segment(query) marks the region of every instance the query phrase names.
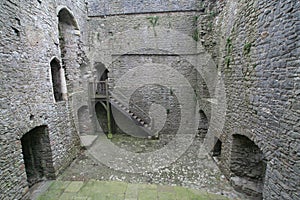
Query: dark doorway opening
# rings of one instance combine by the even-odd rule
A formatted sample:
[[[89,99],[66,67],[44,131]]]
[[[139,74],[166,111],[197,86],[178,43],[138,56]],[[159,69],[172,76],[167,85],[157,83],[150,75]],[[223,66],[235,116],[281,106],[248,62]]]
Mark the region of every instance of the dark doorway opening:
[[[235,188],[239,191],[243,192],[248,195],[254,199],[262,199],[262,193],[264,181],[266,166],[266,162],[264,158],[263,154],[257,145],[247,137],[242,135],[233,135],[233,140],[232,144],[231,157],[230,169],[232,173],[231,180]]]
[[[107,115],[106,106],[106,102],[102,102],[104,103],[97,102],[95,106],[96,116],[97,116],[97,120],[100,126],[106,135],[108,132],[108,126]]]
[[[207,133],[209,125],[208,120],[203,110],[201,110],[199,111],[200,117],[200,119],[198,127],[198,136],[201,140],[205,140],[204,139]]]
[[[108,72],[109,72],[107,68],[106,68],[104,64],[99,62],[100,63],[95,63],[96,75],[96,95],[106,95],[106,87],[108,76]]]
[[[222,143],[218,138],[215,138],[216,141],[212,151],[212,156],[216,157],[221,155]]]
[[[55,179],[55,171],[53,166],[52,155],[50,144],[47,127],[45,126],[39,126],[26,133],[21,139],[22,149],[27,179],[29,186],[30,187],[36,183],[43,180],[48,179]]]

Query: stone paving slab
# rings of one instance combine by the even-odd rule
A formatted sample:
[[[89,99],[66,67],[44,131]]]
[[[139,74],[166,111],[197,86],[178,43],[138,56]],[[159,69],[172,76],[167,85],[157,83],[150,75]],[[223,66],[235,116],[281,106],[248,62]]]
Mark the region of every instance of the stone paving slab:
[[[65,190],[65,192],[74,192],[72,193],[76,192],[74,193],[78,192],[83,185],[84,183],[81,181],[72,181],[67,187]]]
[[[176,186],[172,186],[149,184],[133,184],[122,182],[110,181],[106,181],[90,180],[88,181],[54,181],[50,186],[47,191],[41,194],[37,199],[40,200],[82,200],[224,200],[229,199],[223,196],[210,193],[203,191],[181,187]]]

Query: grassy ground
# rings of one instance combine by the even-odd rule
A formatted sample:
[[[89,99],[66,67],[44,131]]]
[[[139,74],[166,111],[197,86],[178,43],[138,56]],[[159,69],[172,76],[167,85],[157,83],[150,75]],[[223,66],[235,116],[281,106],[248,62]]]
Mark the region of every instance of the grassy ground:
[[[106,181],[90,180],[86,182],[82,181],[53,181],[48,190],[39,196],[37,200],[50,200],[54,199],[67,200],[131,200],[223,200],[228,199],[220,195],[213,194],[202,191],[184,188],[185,187],[159,185],[149,184],[133,184],[122,182],[110,181]]]

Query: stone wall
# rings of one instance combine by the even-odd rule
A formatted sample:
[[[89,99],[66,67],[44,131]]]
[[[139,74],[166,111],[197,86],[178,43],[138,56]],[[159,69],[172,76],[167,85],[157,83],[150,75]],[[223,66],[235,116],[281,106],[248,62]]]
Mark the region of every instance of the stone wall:
[[[95,1],[90,1],[88,6],[90,18],[89,25],[89,43],[91,51],[89,55],[91,62],[103,62],[109,70],[110,83],[114,86],[117,80],[134,67],[149,62],[162,64],[172,62],[169,57],[175,58],[179,55],[185,59],[198,60],[190,63],[194,66],[205,62],[201,75],[207,85],[208,95],[200,96],[204,105],[208,102],[208,108],[204,113],[209,120],[209,133],[220,139],[222,145],[221,154],[218,158],[222,171],[233,184],[237,184],[232,164],[239,163],[232,152],[236,152],[237,145],[233,145],[233,135],[244,136],[256,145],[262,154],[262,159],[266,162],[265,177],[257,179],[263,179],[263,189],[258,191],[249,184],[244,191],[249,194],[263,193],[263,199],[298,199],[297,193],[299,170],[299,156],[297,152],[299,144],[299,71],[297,67],[299,63],[299,9],[299,1],[251,1],[198,1],[200,7],[178,10],[168,7],[162,9],[168,13],[162,12],[151,7],[146,7],[147,1],[141,6],[120,1],[118,5],[107,4],[100,8],[95,5]],[[210,70],[217,70],[225,85],[224,89],[226,98],[215,101],[222,88],[212,88],[210,83],[217,79],[204,74]],[[223,127],[214,120],[214,116],[222,118],[222,113],[227,112]],[[205,56],[206,51],[216,64],[209,66]],[[255,159],[251,159],[251,166],[255,166]],[[193,41],[187,39],[181,35],[192,37]],[[197,86],[204,86],[196,79]],[[126,5],[124,10],[120,9],[122,5]],[[182,67],[183,72],[188,68]],[[144,79],[150,78],[144,75]]]
[[[266,169],[259,178],[263,181],[263,187],[260,192],[246,184],[246,194],[262,193],[264,199],[299,199],[299,126],[300,111],[299,98],[300,91],[299,66],[300,4],[298,0],[263,1],[225,1],[221,0],[209,1],[122,1],[114,2],[90,0],[86,5],[85,1],[28,1],[22,2],[12,0],[1,2],[0,24],[2,28],[0,36],[1,47],[1,94],[0,99],[1,111],[0,120],[2,124],[0,132],[1,157],[0,192],[0,199],[19,199],[29,190],[22,153],[21,138],[36,127],[44,126],[48,128],[54,170],[56,175],[72,161],[78,151],[79,142],[77,132],[79,126],[85,131],[84,119],[78,122],[78,118],[87,118],[88,112],[81,113],[80,109],[88,105],[88,82],[96,80],[97,72],[95,65],[102,63],[109,71],[110,88],[129,81],[130,85],[123,84],[126,97],[122,100],[147,107],[151,88],[138,87],[140,82],[147,83],[157,89],[152,83],[165,84],[167,89],[162,88],[163,102],[156,99],[159,104],[167,106],[175,93],[179,98],[182,113],[202,114],[197,122],[186,120],[187,125],[200,122],[199,129],[202,138],[206,136],[202,132],[209,124],[208,133],[214,141],[221,140],[221,153],[218,157],[219,166],[227,177],[235,186],[238,182],[235,175],[242,175],[236,170],[239,164],[245,164],[236,153],[252,142],[260,156],[266,163]],[[54,98],[50,62],[54,57],[61,62],[61,71],[65,72],[67,96],[57,103]],[[243,176],[249,177],[255,169],[255,159],[249,159],[251,169],[247,169]],[[235,143],[234,135],[247,138],[250,142]],[[137,86],[136,97],[144,96],[140,103],[138,98],[131,97],[132,86]],[[168,118],[169,122],[168,131],[172,133],[172,122],[178,123],[177,119]],[[57,16],[62,8],[67,14],[59,20]],[[224,87],[215,87],[216,80],[222,81],[223,77]],[[171,111],[164,108],[161,120]],[[189,90],[184,97],[179,95]],[[195,105],[195,98],[201,102]],[[127,78],[138,77],[135,81]],[[90,18],[86,18],[86,8]],[[60,23],[60,34],[58,29]]]
[[[196,70],[197,67],[206,72],[204,65],[208,59],[205,51],[197,46],[199,40],[198,36],[197,25],[198,21],[205,20],[206,13],[190,11],[191,12],[177,12],[130,15],[99,17],[94,17],[89,19],[89,43],[91,51],[88,56],[91,65],[98,63],[103,63],[108,70],[109,83],[112,91],[119,95],[119,100],[130,108],[147,123],[151,121],[143,114],[148,112],[150,108],[149,102],[159,104],[164,107],[162,117],[169,113],[173,105],[168,96],[171,90],[177,95],[186,88],[180,88],[179,80],[172,82],[172,78],[179,75],[182,80],[187,82],[192,91],[198,93],[197,98],[209,97],[208,89],[202,85],[205,81],[202,74]],[[174,106],[174,111],[169,114],[174,114],[172,123],[168,119],[163,132],[168,133],[173,133],[181,119],[174,116],[179,116],[175,108],[179,106]],[[157,89],[157,85],[161,85],[166,86],[167,93],[157,97],[157,99],[151,99],[151,89]],[[175,74],[169,73],[171,80],[162,74],[168,67],[173,68]],[[195,107],[195,98],[190,99],[186,98],[182,104],[183,105],[191,103]],[[209,110],[210,104],[207,103],[206,108],[202,108],[208,117],[210,116]],[[154,86],[147,89],[138,87],[151,84]],[[140,76],[132,75],[135,70]],[[136,105],[137,106],[146,110],[135,109]],[[144,91],[137,92],[138,88]],[[200,64],[196,67],[198,59]],[[148,71],[152,66],[154,70]],[[132,98],[133,94],[138,96]],[[163,120],[157,119],[158,122]],[[154,71],[158,71],[155,75]],[[133,88],[137,89],[135,92]]]
[[[26,133],[38,126],[47,126],[48,130],[49,144],[51,148],[52,154],[51,158],[54,169],[56,175],[67,166],[75,157],[79,149],[79,141],[73,120],[72,111],[72,101],[63,101],[55,102],[51,78],[51,73],[50,62],[54,56],[61,62],[59,43],[58,22],[57,11],[64,6],[73,12],[74,17],[77,21],[80,31],[84,30],[85,24],[85,5],[83,1],[18,1],[11,0],[0,2],[0,18],[1,32],[0,37],[1,45],[0,62],[1,86],[0,90],[1,95],[0,99],[1,111],[0,119],[1,123],[0,130],[1,161],[0,168],[0,199],[20,199],[28,190],[28,186],[23,157],[21,139]]]
[[[297,152],[299,148],[299,75],[299,22],[300,5],[298,1],[244,1],[234,2],[228,1],[225,10],[215,20],[216,31],[221,33],[218,60],[218,66],[223,75],[226,88],[226,98],[227,106],[225,126],[220,137],[222,141],[222,151],[220,167],[228,178],[235,176],[234,171],[230,170],[237,157],[232,155],[237,151],[236,147],[233,143],[234,139],[232,135],[236,134],[245,136],[254,142],[262,153],[267,165],[264,180],[264,185],[262,190],[264,199],[298,199],[299,181],[299,156]],[[230,180],[235,184],[235,178]]]
[[[113,1],[97,0],[89,0],[88,3],[88,16],[93,17],[99,16],[118,15],[130,14],[147,13],[167,12],[186,11],[195,11],[203,9],[203,5],[202,1],[193,0],[187,1],[189,0],[182,0],[176,1],[172,0],[160,1],[162,0],[157,1],[149,0],[134,1],[126,0],[117,1],[111,2]]]

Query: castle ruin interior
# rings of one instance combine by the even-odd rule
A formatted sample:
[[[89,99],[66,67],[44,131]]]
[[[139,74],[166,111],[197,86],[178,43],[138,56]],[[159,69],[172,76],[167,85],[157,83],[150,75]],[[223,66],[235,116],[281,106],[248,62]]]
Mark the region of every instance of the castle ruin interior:
[[[293,200],[300,199],[300,5],[300,0],[168,0],[164,1],[150,0],[121,0],[117,1],[101,0],[37,0],[27,1],[7,0],[0,3],[1,80],[0,173],[0,199],[21,199],[26,197],[33,186],[41,181],[57,179],[83,151],[89,152],[93,158],[114,171],[122,171],[127,174],[141,174],[170,166],[178,159],[186,155],[195,159],[199,148],[206,152],[235,191],[250,199],[282,199]],[[176,181],[167,180],[164,184],[170,183],[185,186],[184,175],[182,180],[175,172],[171,175]],[[111,141],[122,150],[115,149],[103,141]],[[187,169],[198,169],[196,164],[190,164]],[[202,183],[195,181],[193,187],[200,188]],[[184,159],[182,166],[188,165],[189,159]],[[157,174],[156,179],[162,179],[163,174]],[[154,182],[155,178],[147,179]]]

